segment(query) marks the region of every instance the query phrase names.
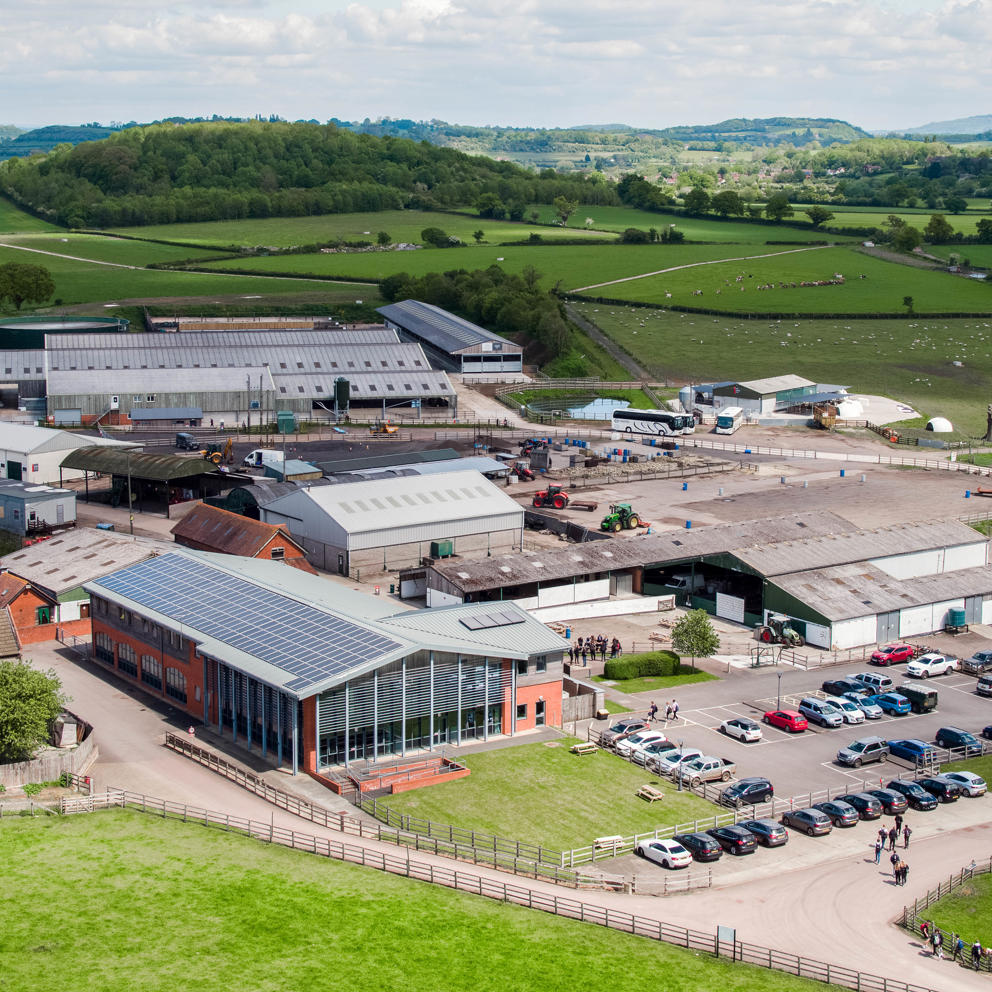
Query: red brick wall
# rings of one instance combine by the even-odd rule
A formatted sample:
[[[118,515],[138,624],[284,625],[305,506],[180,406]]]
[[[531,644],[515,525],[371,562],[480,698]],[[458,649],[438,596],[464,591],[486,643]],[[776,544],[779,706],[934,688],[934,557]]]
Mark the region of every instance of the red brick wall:
[[[51,616],[55,615],[56,607],[30,587],[19,594],[10,606],[10,613],[20,641],[22,645],[42,642],[55,639],[57,625],[53,623],[39,625],[37,621],[37,611],[39,607],[48,606],[51,610]]]
[[[302,701],[302,710],[303,718],[300,730],[302,737],[302,751],[303,755],[302,770],[310,774],[315,774],[317,770],[316,735],[316,697],[312,696]]]
[[[255,556],[256,558],[267,559],[271,559],[271,554],[272,548],[278,547],[284,549],[283,559],[287,560],[292,559],[300,559],[304,557],[304,552],[289,539],[288,535],[277,535],[272,537],[259,551]]]
[[[558,679],[545,683],[517,686],[517,704],[527,704],[527,715],[525,719],[516,720],[516,729],[518,731],[535,728],[535,704],[543,697],[545,708],[544,721],[545,725],[561,727],[562,717],[562,681]]]

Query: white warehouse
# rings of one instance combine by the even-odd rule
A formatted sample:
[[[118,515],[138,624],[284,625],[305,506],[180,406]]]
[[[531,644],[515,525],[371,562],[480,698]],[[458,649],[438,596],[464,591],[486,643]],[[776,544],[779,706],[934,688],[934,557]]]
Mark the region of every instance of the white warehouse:
[[[80,448],[107,446],[136,449],[141,447],[140,443],[123,442],[95,435],[85,436],[61,430],[20,424],[2,423],[0,427],[0,477],[32,484],[59,484],[84,477],[84,471],[69,469],[63,471],[60,479],[60,467],[63,460],[70,452]]]
[[[420,564],[423,558],[434,555],[504,553],[521,547],[525,510],[477,471],[462,471],[430,476],[414,476],[302,488],[292,491],[260,506],[261,519],[266,523],[286,524],[292,534],[305,548],[308,560],[318,569],[352,575],[365,570],[391,570]]]

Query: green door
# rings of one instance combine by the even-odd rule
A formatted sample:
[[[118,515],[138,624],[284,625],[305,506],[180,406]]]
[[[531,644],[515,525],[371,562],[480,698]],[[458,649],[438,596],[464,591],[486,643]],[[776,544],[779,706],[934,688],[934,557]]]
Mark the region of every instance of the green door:
[[[23,465],[19,462],[8,460],[7,465],[8,474],[7,478],[20,481],[22,478]]]

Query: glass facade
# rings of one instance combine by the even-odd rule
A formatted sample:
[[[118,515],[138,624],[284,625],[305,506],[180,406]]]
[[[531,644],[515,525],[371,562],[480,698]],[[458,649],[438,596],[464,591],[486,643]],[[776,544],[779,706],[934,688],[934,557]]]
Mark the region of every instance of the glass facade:
[[[512,692],[513,676],[511,665],[500,660],[422,652],[402,662],[397,662],[320,695],[317,701],[318,769],[354,760],[370,760],[504,733],[503,709]]]

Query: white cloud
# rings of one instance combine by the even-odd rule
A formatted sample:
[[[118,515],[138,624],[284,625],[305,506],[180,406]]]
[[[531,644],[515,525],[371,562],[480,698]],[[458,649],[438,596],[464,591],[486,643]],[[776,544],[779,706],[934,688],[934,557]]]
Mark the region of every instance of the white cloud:
[[[992,91],[988,52],[992,36],[992,0],[677,0],[615,0],[609,6],[589,0],[514,0],[501,6],[479,0],[210,0],[161,6],[146,0],[86,3],[40,0],[15,9],[9,0],[0,0],[12,12],[6,17],[0,67],[5,79],[4,118],[23,125],[90,120],[140,120],[175,114],[277,113],[290,118],[405,116],[462,122],[547,125],[621,121],[645,127],[712,122],[726,117],[804,114],[841,117],[868,127],[897,127],[990,110],[983,96]]]

